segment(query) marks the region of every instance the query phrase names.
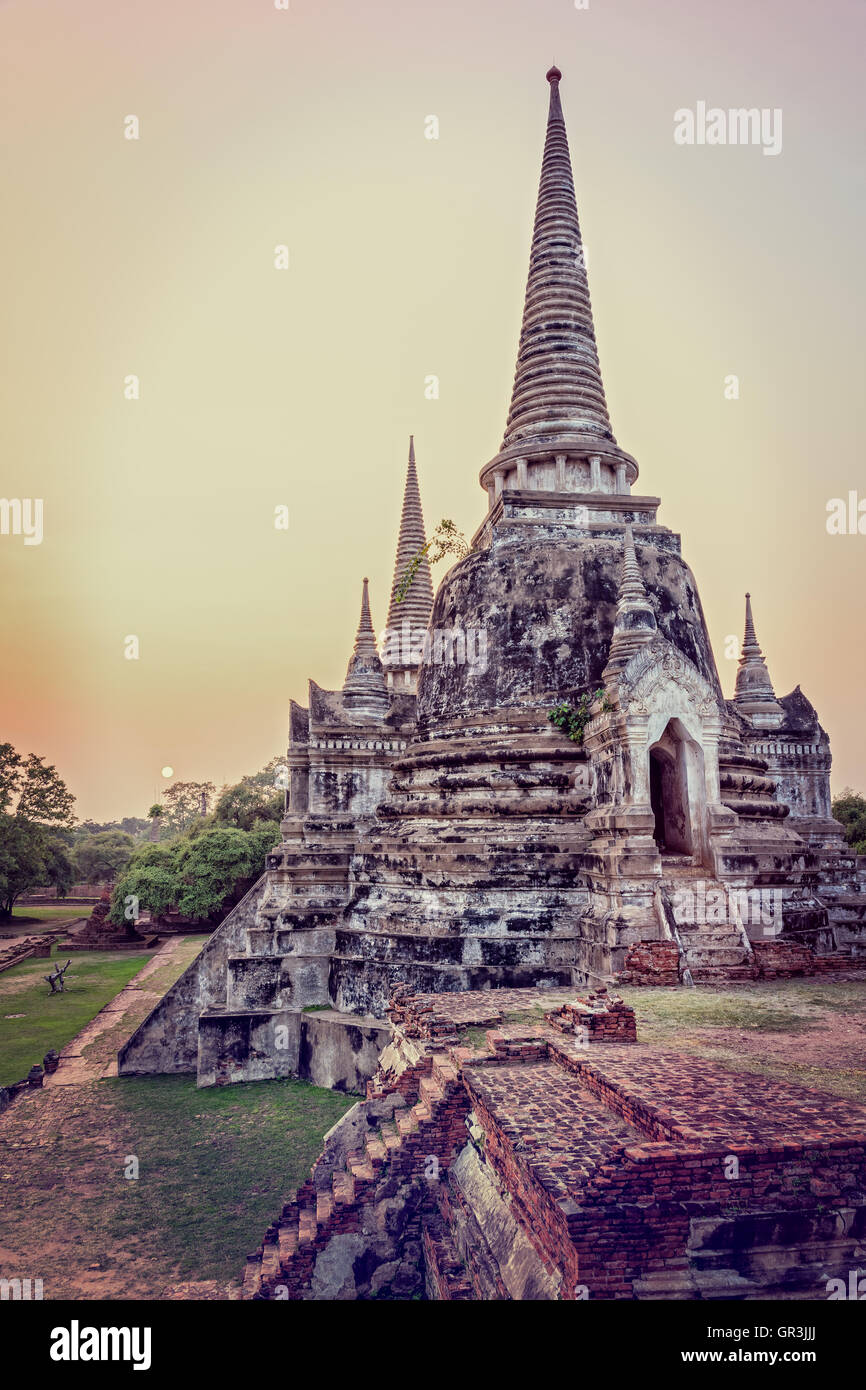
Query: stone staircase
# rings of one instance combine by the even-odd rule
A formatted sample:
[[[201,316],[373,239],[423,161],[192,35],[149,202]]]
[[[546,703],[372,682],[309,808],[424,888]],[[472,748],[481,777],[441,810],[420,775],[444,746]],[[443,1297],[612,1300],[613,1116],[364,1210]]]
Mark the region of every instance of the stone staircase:
[[[415,1079],[414,1102],[394,1111],[392,1120],[382,1119],[333,1171],[320,1170],[321,1158],[313,1170],[312,1176],[283,1208],[280,1217],[268,1228],[261,1249],[248,1256],[243,1278],[242,1297],[248,1299],[300,1299],[325,1296],[314,1287],[317,1259],[337,1237],[365,1231],[364,1212],[384,1198],[393,1201],[402,1184],[415,1184],[423,1204],[426,1184],[431,1199],[439,1178],[431,1182],[426,1172],[432,1158],[445,1169],[464,1134],[465,1094],[457,1072],[444,1051],[429,1058],[429,1072]],[[401,1258],[398,1250],[385,1251],[381,1264],[390,1265]],[[375,1289],[371,1296],[382,1292],[384,1284]]]
[[[722,984],[758,978],[754,955],[741,921],[736,901],[727,886],[707,876],[707,870],[687,855],[665,855],[662,864],[662,903],[669,924],[679,937],[684,953],[683,963],[688,969],[695,984]]]

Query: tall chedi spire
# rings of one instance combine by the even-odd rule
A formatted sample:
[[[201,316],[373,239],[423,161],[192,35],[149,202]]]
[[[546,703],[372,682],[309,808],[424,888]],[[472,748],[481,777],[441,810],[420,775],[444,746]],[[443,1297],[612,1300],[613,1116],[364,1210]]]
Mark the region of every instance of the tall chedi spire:
[[[610,423],[596,345],[585,256],[576,203],[569,148],[559,93],[561,73],[555,66],[546,74],[550,87],[549,113],[531,248],[529,271],[512,398],[500,453],[482,470],[481,479],[493,502],[504,488],[562,492],[627,492],[637,476],[637,463],[617,446]]]
[[[410,567],[427,543],[415,460],[414,436],[410,436],[409,454],[386,634],[383,639],[383,663],[387,671],[389,684],[396,690],[412,691],[415,687],[420,658],[433,604],[433,588],[429,561],[425,553],[402,597],[398,598]]]
[[[624,667],[633,654],[642,646],[651,641],[657,630],[656,618],[645,587],[636,554],[631,523],[625,527],[624,553],[616,615],[608,660],[603,675],[604,679]]]
[[[784,710],[777,700],[766,662],[756,636],[749,592],[746,597],[745,630],[735,685],[734,702],[739,712],[756,728],[778,728],[784,718]]]
[[[360,618],[353,653],[349,662],[343,688],[343,705],[359,718],[381,719],[388,711],[390,703],[383,667],[377,649],[369,602],[368,579],[364,577]]]

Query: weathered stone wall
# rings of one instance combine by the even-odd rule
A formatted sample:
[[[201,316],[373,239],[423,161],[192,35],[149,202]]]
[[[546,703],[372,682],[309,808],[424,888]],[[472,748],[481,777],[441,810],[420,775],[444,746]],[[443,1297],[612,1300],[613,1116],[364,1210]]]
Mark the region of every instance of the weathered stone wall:
[[[200,1013],[224,1001],[228,971],[228,956],[242,949],[245,933],[254,926],[257,907],[265,886],[263,874],[207,941],[197,957],[164,996],[118,1053],[118,1074],[195,1073],[197,1069]]]
[[[297,1073],[298,1077],[327,1088],[363,1094],[367,1082],[376,1073],[381,1053],[390,1040],[391,1030],[389,1023],[359,1017],[355,1022],[331,1010],[301,1013]]]
[[[420,728],[433,727],[463,716],[523,704],[543,706],[576,690],[599,686],[608,658],[616,608],[622,552],[622,529],[612,527],[610,536],[575,537],[574,528],[562,527],[558,538],[546,537],[538,526],[496,527],[490,549],[474,551],[448,573],[435,598],[431,627],[486,631],[487,670],[474,672],[469,665],[425,665],[419,678],[418,711]],[[671,535],[658,527],[636,535],[642,572],[662,635],[692,662],[723,699],[694,577],[680,555],[654,545],[655,535]]]

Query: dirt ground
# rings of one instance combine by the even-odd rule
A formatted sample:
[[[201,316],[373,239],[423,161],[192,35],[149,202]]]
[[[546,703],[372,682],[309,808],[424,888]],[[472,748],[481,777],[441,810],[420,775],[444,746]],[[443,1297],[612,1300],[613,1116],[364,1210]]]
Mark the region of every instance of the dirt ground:
[[[639,1040],[674,1050],[684,1050],[713,1058],[734,1069],[775,1076],[806,1087],[866,1103],[866,977],[853,973],[848,976],[752,984],[727,991],[630,989],[622,991],[623,997],[635,1008]]]

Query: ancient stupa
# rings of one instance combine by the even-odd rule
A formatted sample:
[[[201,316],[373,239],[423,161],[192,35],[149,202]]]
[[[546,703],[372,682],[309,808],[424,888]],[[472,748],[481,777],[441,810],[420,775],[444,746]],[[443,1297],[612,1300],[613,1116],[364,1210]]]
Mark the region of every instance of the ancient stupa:
[[[412,641],[383,662],[376,652],[366,581],[357,644],[342,691],[326,691],[310,681],[309,705],[290,707],[290,796],[280,844],[268,855],[265,873],[123,1050],[120,1071],[196,1071],[201,1085],[293,1073],[355,1090],[372,1071],[388,1031],[383,1019],[395,983],[438,992],[515,986],[593,984],[659,971],[667,984],[754,978],[757,946],[787,935],[815,949],[858,949],[862,923],[851,907],[858,870],[829,807],[830,742],[801,690],[777,700],[755,633],[750,602],[735,697],[724,696],[693,573],[681,555],[680,537],[658,521],[660,498],[637,491],[638,464],[614,439],[603,387],[557,69],[550,69],[547,126],[513,392],[501,448],[479,472],[488,507],[467,555],[448,571],[434,599],[425,560],[401,604],[394,601],[402,576],[425,542],[412,444],[388,626],[407,624]],[[726,909],[711,922],[681,907],[710,897]],[[484,662],[465,659],[477,635],[483,634]]]

